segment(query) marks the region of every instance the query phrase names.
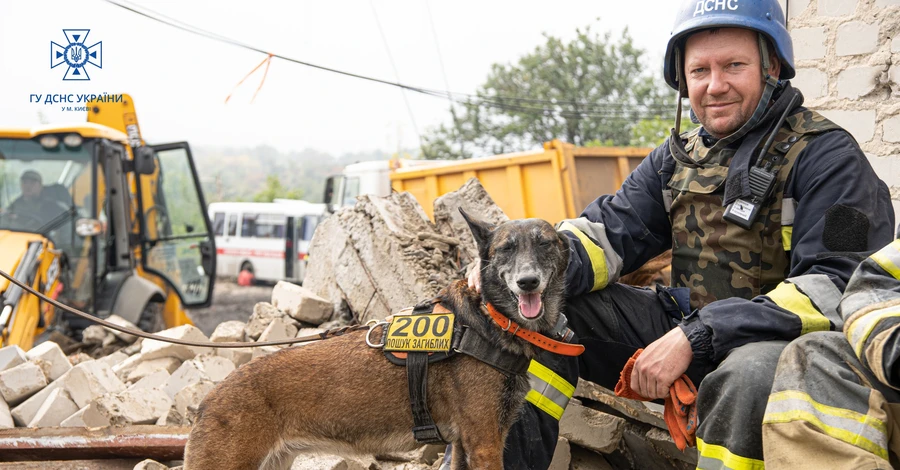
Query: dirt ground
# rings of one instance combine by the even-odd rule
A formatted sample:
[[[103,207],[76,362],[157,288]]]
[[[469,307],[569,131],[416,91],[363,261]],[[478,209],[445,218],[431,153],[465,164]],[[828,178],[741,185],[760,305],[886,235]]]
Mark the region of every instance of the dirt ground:
[[[206,308],[188,309],[187,313],[197,327],[201,329],[208,337],[219,323],[231,320],[247,321],[253,310],[254,305],[258,302],[267,302],[271,300],[273,285],[257,285],[245,287],[237,285],[233,279],[220,279],[216,280],[213,295],[213,301],[211,306]]]

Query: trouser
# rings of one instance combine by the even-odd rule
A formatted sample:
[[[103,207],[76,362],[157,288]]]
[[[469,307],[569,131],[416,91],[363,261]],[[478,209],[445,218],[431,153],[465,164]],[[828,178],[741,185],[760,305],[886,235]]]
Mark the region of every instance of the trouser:
[[[723,469],[762,468],[762,419],[779,355],[787,343],[772,341],[749,344],[735,349],[718,366],[693,363],[686,373],[698,387],[699,427],[697,433],[700,457],[698,469]],[[580,357],[560,361],[560,375],[577,370],[577,376],[611,389],[615,386],[624,365],[637,349],[645,347],[677,326],[682,317],[681,311],[665,292],[614,284],[605,289],[567,300],[566,311],[570,326],[587,350]],[[507,442],[506,454],[506,469],[531,468],[547,468],[534,466],[524,467],[512,466],[509,459],[519,458],[521,450]],[[554,447],[530,448],[531,453],[545,455],[540,460],[549,463]],[[513,435],[534,434],[541,430],[527,428],[521,420],[514,426]]]
[[[830,468],[839,469],[889,469],[900,462],[897,457],[900,446],[900,428],[897,421],[900,416],[900,393],[882,383],[862,364],[841,332],[822,332],[808,334],[792,342],[785,350],[779,362],[763,423],[763,438],[767,466],[771,469],[789,468],[793,470]]]

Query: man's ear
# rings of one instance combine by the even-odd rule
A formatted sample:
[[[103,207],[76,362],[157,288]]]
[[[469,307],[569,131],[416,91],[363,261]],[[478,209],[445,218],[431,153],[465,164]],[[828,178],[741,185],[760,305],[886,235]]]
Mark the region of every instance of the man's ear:
[[[459,211],[467,223],[472,233],[479,251],[482,252],[488,248],[492,234],[496,227],[492,224],[475,219],[469,216],[462,207],[459,207]]]

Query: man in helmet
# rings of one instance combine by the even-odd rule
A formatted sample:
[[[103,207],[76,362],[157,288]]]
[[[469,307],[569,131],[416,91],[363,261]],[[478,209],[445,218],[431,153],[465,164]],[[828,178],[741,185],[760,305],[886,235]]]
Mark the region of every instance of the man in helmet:
[[[888,188],[880,181],[851,135],[816,112],[802,107],[803,95],[787,81],[795,75],[791,39],[785,27],[784,14],[776,0],[686,0],[680,8],[666,54],[664,73],[667,83],[679,92],[676,126],[668,140],[648,155],[615,195],[602,196],[586,207],[579,218],[561,222],[556,228],[570,240],[566,316],[587,351],[575,361],[562,361],[552,372],[571,385],[579,376],[612,389],[625,363],[640,348],[644,349],[630,377],[632,390],[651,399],[664,398],[673,382],[685,372],[698,386],[699,425],[697,439],[701,468],[762,468],[762,421],[778,358],[787,343],[809,332],[834,330],[842,323],[836,309],[843,289],[860,259],[852,254],[878,248],[892,240],[893,215]],[[618,285],[615,281],[671,247],[673,251],[672,287],[647,290]],[[691,117],[702,127],[680,135],[682,97],[690,99]],[[507,467],[522,451],[507,450]],[[518,426],[512,432],[514,437],[529,434]],[[560,398],[561,387],[544,396]],[[469,283],[478,286],[477,268]],[[535,389],[548,390],[539,380]],[[541,442],[523,437],[518,442]]]
[[[900,456],[900,417],[896,414],[900,406],[900,238],[869,257],[859,265],[848,284],[840,304],[840,313],[845,324],[843,330],[810,334],[790,343],[780,358],[763,423],[763,438],[767,467],[777,469],[859,468],[872,469],[890,469]]]

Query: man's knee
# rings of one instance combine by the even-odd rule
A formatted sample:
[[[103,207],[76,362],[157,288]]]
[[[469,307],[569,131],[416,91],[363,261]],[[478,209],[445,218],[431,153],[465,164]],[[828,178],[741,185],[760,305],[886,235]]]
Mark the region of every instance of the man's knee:
[[[711,393],[717,395],[726,394],[738,400],[744,397],[758,397],[764,403],[771,388],[780,355],[788,343],[783,341],[767,341],[747,344],[733,350],[717,368],[706,376],[701,383],[699,391],[700,396]]]

